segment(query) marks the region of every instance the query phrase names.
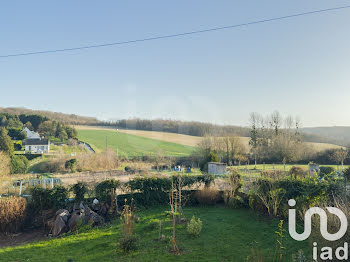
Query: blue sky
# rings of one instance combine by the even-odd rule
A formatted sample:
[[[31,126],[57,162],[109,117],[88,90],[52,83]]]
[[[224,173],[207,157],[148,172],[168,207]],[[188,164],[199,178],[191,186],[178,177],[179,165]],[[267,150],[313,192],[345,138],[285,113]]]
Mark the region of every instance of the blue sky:
[[[270,113],[274,110],[300,117],[304,126],[350,125],[349,111],[350,107],[350,36],[349,32],[350,18],[350,9],[336,11],[209,33],[119,46],[52,54],[7,58],[0,58],[0,107],[24,107],[93,116],[103,119],[116,119],[132,117],[151,118],[166,118],[205,121],[221,124],[247,125],[250,112]],[[203,0],[151,1],[75,1],[5,1],[0,4],[0,55],[80,46],[84,45],[106,43],[236,24],[314,10],[347,5],[349,1],[298,0],[290,1],[207,1]]]

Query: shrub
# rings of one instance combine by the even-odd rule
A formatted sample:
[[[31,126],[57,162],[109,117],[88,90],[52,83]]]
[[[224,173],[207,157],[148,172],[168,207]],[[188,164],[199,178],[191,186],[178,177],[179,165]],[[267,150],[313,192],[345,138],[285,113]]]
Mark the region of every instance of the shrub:
[[[217,162],[218,160],[217,154],[216,154],[213,152],[209,152],[208,155],[207,155],[200,161],[199,166],[201,171],[207,172],[208,170],[208,163],[211,162]]]
[[[74,184],[71,189],[73,192],[75,196],[75,201],[79,203],[84,200],[84,197],[88,190],[87,185],[87,184],[83,182],[79,182],[75,184]]]
[[[320,181],[316,178],[306,178],[301,180],[289,179],[284,179],[275,181],[268,179],[260,179],[254,183],[255,187],[250,194],[250,205],[252,208],[260,210],[262,205],[265,206],[264,211],[274,215],[284,215],[288,213],[288,207],[286,204],[288,199],[296,199],[298,204],[302,204],[302,207],[307,209],[309,207],[332,201],[333,196],[344,195],[344,186],[341,180],[322,180]]]
[[[343,173],[345,181],[348,182],[350,181],[350,167],[349,167],[345,169]]]
[[[235,208],[241,208],[245,206],[243,198],[237,195],[238,196],[235,196],[229,199],[228,204],[230,207]]]
[[[217,190],[213,188],[209,188],[205,187],[204,189],[200,190],[195,193],[195,197],[200,204],[203,205],[215,205],[218,200],[218,192]]]
[[[52,208],[56,209],[63,208],[65,207],[67,198],[68,198],[68,191],[65,187],[58,185],[55,186],[55,187],[49,190],[49,192],[51,199],[52,204]]]
[[[75,159],[69,159],[71,160],[67,160],[65,163],[65,169],[67,169],[71,171],[71,172],[75,172],[77,168],[77,160]]]
[[[45,173],[53,173],[65,171],[65,161],[64,159],[56,158],[58,159],[49,160],[51,161],[44,162],[39,165],[40,172]]]
[[[4,127],[0,127],[0,151],[3,151],[10,155],[12,155],[14,151],[14,146],[10,136],[8,134],[8,130]]]
[[[304,178],[306,177],[308,173],[307,170],[304,169],[300,167],[294,166],[290,169],[289,174],[290,176],[294,176],[295,180],[297,178]]]
[[[137,235],[127,235],[129,236],[124,236],[120,238],[119,243],[120,247],[123,251],[128,252],[134,250],[138,249],[137,248],[138,241],[139,239]]]
[[[49,209],[52,207],[51,196],[51,191],[38,186],[34,187],[30,190],[31,196],[31,203],[34,209],[37,210],[42,210]]]
[[[144,201],[141,203],[138,202],[138,204],[142,204],[149,205],[161,203],[168,200],[168,192],[171,187],[171,180],[168,178],[163,178],[150,177],[146,178],[137,178],[128,182],[128,186],[132,192],[139,192],[143,195]]]
[[[231,170],[230,175],[229,173],[228,180],[226,186],[224,197],[225,203],[227,203],[231,200],[230,199],[235,197],[241,187],[241,178],[237,170],[233,169],[235,170]]]
[[[25,199],[24,198],[16,197],[9,197],[11,198],[0,199],[0,231],[2,232],[9,233],[13,233],[18,232],[21,228],[25,219],[26,205],[27,204]]]
[[[277,215],[279,207],[286,194],[286,190],[282,187],[280,186],[279,181],[268,180],[264,179],[259,179],[256,184],[257,186],[255,193],[261,202],[266,208],[269,215],[273,214],[275,216]]]
[[[322,166],[320,167],[319,176],[322,178],[326,176],[334,173],[335,171],[336,170],[332,167],[326,166]]]
[[[152,206],[150,205],[168,204],[169,196],[169,192],[171,188],[171,180],[173,180],[173,183],[177,185],[181,185],[182,191],[186,192],[186,189],[191,189],[198,188],[202,185],[206,186],[210,184],[210,181],[213,181],[213,176],[209,175],[200,175],[196,176],[190,175],[175,175],[172,177],[163,177],[159,178],[155,177],[144,177],[136,178],[125,184],[131,192],[134,199],[138,206]],[[190,193],[184,193],[182,197],[187,204],[189,200],[192,201],[196,198],[189,197]],[[181,182],[179,181],[181,178]]]
[[[62,186],[56,186],[52,189],[45,189],[41,187],[37,186],[38,187],[33,187],[31,190],[31,203],[32,207],[36,210],[40,210],[57,209],[65,207],[66,200],[68,197],[68,192],[66,188]]]
[[[202,230],[202,221],[198,218],[196,221],[195,216],[192,216],[192,217],[187,227],[187,231],[190,235],[194,237],[198,237],[200,234]]]
[[[255,208],[256,210],[256,201],[257,203],[255,196],[256,195],[250,195],[249,198],[249,207],[254,210]]]
[[[261,173],[261,177],[266,179],[266,178],[274,180],[280,180],[284,178],[285,176],[285,172],[281,170],[269,170],[265,171],[262,171]]]
[[[14,145],[14,150],[17,151],[23,150],[22,149],[22,144],[20,140],[19,142],[15,142]]]
[[[29,161],[28,160],[25,156],[19,155],[15,155],[11,157],[11,173],[14,174],[22,174],[26,173],[29,165]]]
[[[108,202],[112,201],[111,200],[110,198],[111,194],[111,191],[114,190],[120,186],[120,182],[116,180],[110,179],[112,180],[106,180],[96,185],[95,190],[96,196],[99,201]]]
[[[198,182],[203,182],[205,186],[206,187],[210,187],[210,185],[214,182],[214,178],[213,175],[208,174],[204,174],[201,176],[197,177]]]

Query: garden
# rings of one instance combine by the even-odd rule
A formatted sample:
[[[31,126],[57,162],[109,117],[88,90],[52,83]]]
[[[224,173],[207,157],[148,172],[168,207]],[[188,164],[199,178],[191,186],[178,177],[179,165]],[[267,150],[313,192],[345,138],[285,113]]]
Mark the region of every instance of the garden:
[[[264,171],[258,176],[243,176],[233,168],[225,177],[208,175],[174,174],[170,176],[139,176],[127,182],[121,182],[117,180],[106,180],[93,186],[80,182],[69,187],[57,186],[45,189],[40,187],[27,188],[31,196],[27,199],[14,196],[0,199],[0,229],[3,235],[18,234],[39,228],[45,230],[47,237],[38,242],[2,247],[0,253],[2,261],[42,261],[50,257],[50,261],[92,261],[99,259],[106,261],[193,261],[311,261],[312,241],[324,242],[316,229],[308,240],[300,242],[291,239],[288,232],[288,199],[296,199],[299,225],[303,224],[304,212],[310,207],[331,205],[342,209],[344,213],[349,214],[347,191],[350,169],[346,169],[341,178],[333,167],[321,167],[319,172],[310,177],[307,171],[300,167],[295,167],[286,172],[279,170]],[[328,227],[336,232],[338,221],[330,219]],[[340,243],[324,243],[335,246]],[[318,227],[317,219],[312,226]],[[347,231],[345,238],[350,237]]]

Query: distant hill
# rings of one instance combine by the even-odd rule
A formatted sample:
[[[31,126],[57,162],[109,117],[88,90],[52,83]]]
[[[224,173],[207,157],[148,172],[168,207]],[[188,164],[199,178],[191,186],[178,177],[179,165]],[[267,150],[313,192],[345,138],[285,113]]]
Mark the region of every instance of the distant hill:
[[[24,114],[30,115],[31,114],[37,114],[45,116],[52,120],[54,120],[62,122],[68,124],[79,125],[96,125],[100,123],[101,122],[97,119],[92,117],[79,116],[74,114],[67,114],[56,112],[47,111],[41,110],[33,110],[25,108],[14,108],[16,107],[2,108],[0,106],[0,113],[8,113],[17,115]]]
[[[250,130],[248,127],[244,127],[231,125],[217,125],[209,123],[193,121],[183,121],[167,119],[156,119],[152,120],[135,118],[133,119],[124,119],[112,122],[104,122],[93,117],[81,116],[73,114],[67,114],[42,110],[33,110],[25,108],[18,108],[14,107],[4,108],[0,108],[0,113],[2,112],[19,115],[22,114],[40,114],[54,120],[73,125],[85,125],[111,127],[130,130],[154,131],[188,135],[192,136],[201,137],[207,135],[222,136],[228,134],[234,134],[243,137],[250,137]],[[324,127],[300,128],[306,142],[325,143],[346,146],[350,146],[350,127],[342,126],[336,126],[332,127]]]
[[[305,136],[310,139],[314,139],[316,141],[309,141],[312,142],[324,142],[345,146],[349,146],[350,144],[350,126],[334,126],[332,127],[319,127],[303,128],[301,129]]]
[[[234,134],[238,136],[248,138],[250,135],[250,129],[251,128],[231,125],[216,125],[208,123],[193,121],[186,121],[159,119],[149,120],[136,118],[134,119],[125,119],[112,122],[97,124],[99,125],[127,130],[149,131],[160,132],[164,132],[201,137],[206,135],[221,136],[229,134]],[[318,143],[333,144],[344,146],[348,144],[346,140],[336,140],[332,137],[329,136],[327,132],[321,133],[316,133],[310,132],[308,128],[303,128],[301,132],[306,142]]]

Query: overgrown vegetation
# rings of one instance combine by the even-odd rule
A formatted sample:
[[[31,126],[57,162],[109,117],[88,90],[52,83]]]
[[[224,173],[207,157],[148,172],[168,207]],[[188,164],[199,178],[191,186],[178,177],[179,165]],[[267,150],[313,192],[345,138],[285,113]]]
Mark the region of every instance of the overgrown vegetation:
[[[12,197],[8,198],[3,198],[5,199],[0,198],[0,233],[16,233],[20,231],[22,229],[26,214],[26,208],[27,204],[25,199],[24,198],[16,197]]]

